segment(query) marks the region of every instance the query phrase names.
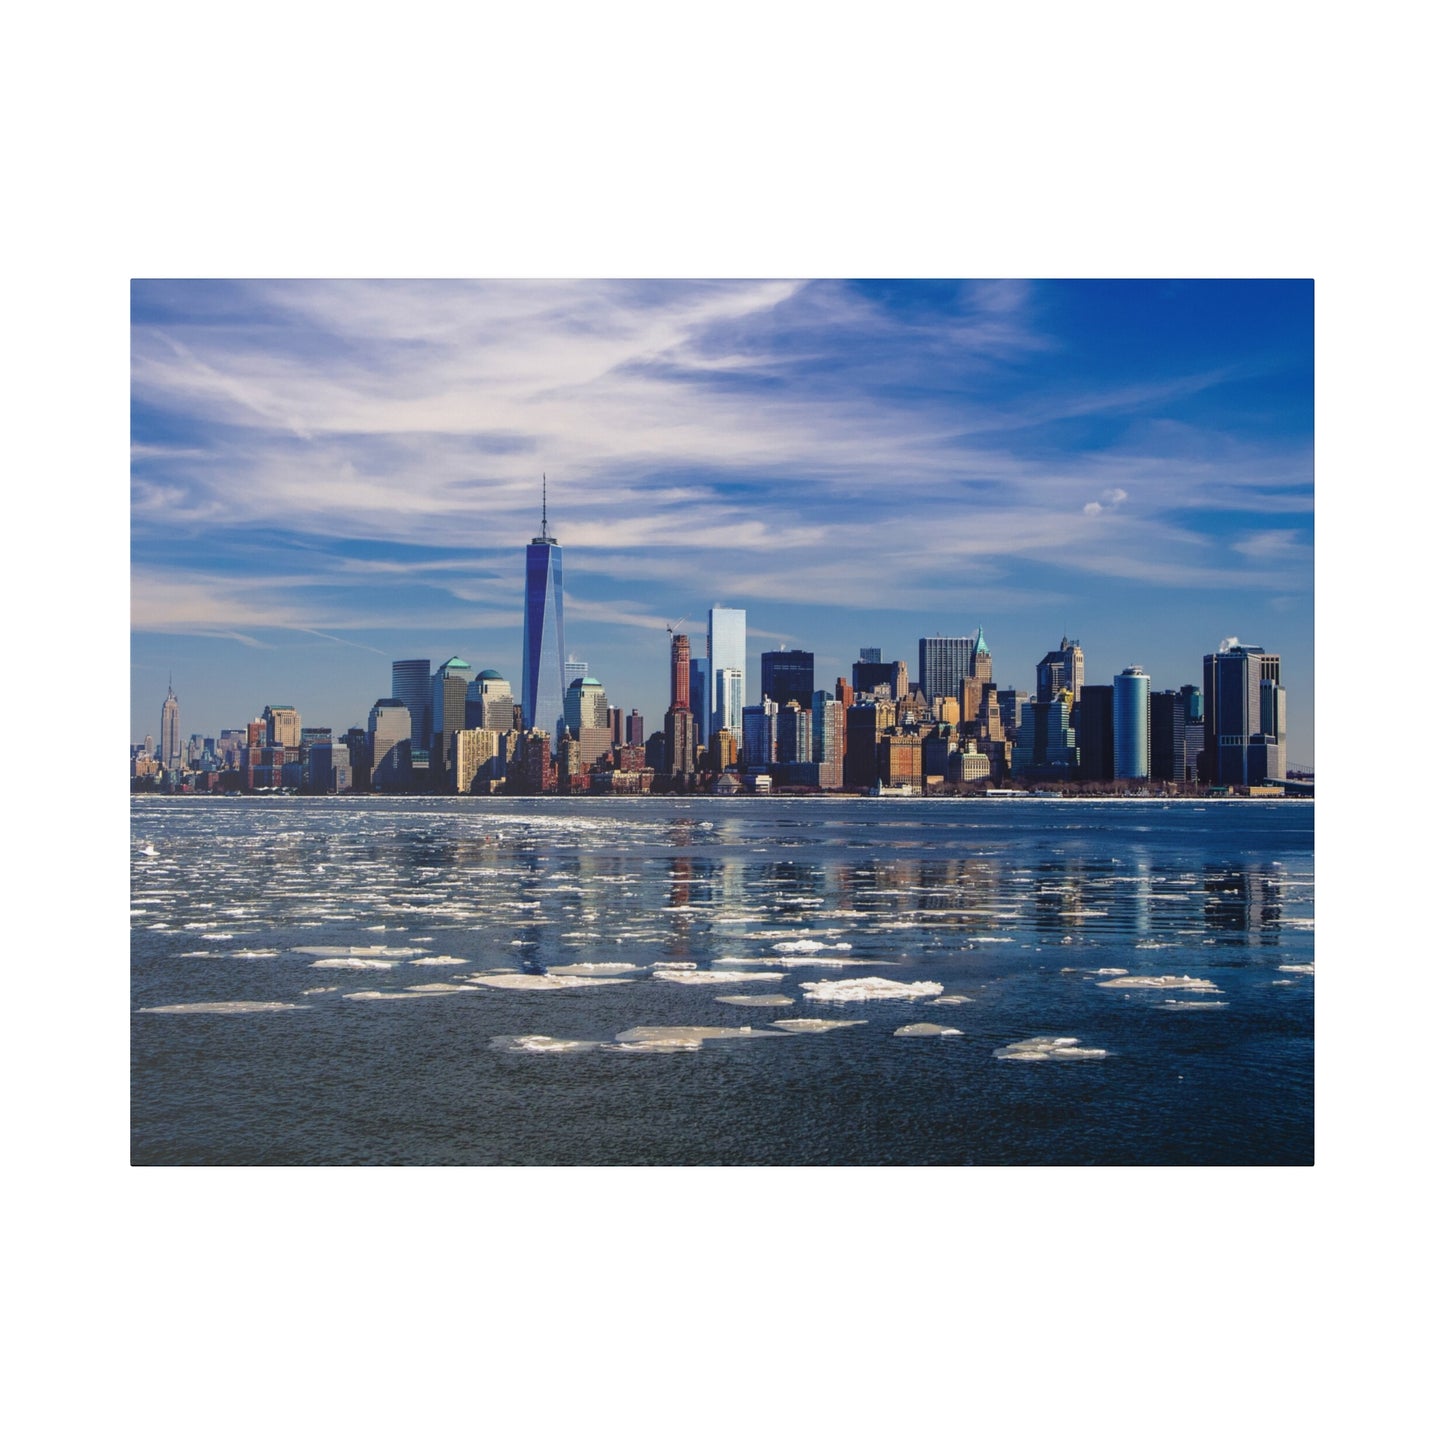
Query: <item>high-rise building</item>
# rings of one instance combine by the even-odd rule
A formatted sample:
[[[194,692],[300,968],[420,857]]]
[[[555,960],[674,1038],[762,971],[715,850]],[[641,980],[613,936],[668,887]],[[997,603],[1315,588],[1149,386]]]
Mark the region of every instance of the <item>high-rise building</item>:
[[[396,698],[377,699],[370,713],[368,731],[372,790],[380,792],[405,792],[411,787],[411,718],[406,705]]]
[[[777,761],[781,764],[806,763],[811,761],[812,721],[810,709],[800,706],[795,700],[779,706],[777,717]]]
[[[1116,781],[1129,780],[1147,780],[1149,776],[1149,676],[1141,667],[1131,666],[1113,678],[1114,777]]]
[[[777,726],[778,704],[766,696],[761,703],[743,708],[742,762],[752,772],[764,770],[777,761]]]
[[[527,730],[539,729],[560,738],[565,687],[563,668],[564,646],[562,555],[560,544],[547,532],[546,487],[544,476],[541,532],[526,549],[521,707],[523,727]]]
[[[430,743],[432,773],[437,782],[450,773],[455,763],[453,739],[456,733],[467,727],[467,699],[473,673],[469,663],[454,655],[437,669],[432,680],[431,716],[432,736]]]
[[[468,684],[466,698],[466,727],[471,728],[483,728],[500,733],[512,730],[514,701],[509,682],[495,669],[485,669],[477,674]]]
[[[1221,643],[1219,651],[1203,658],[1204,742],[1201,780],[1217,786],[1258,786],[1267,780],[1285,778],[1284,691],[1280,682],[1280,658],[1256,646],[1242,645],[1233,637]]]
[[[825,789],[841,789],[843,785],[843,772],[846,747],[846,724],[847,708],[843,702],[820,690],[815,692],[812,702],[812,758],[818,769],[818,787]]]
[[[971,676],[980,682],[987,683],[993,681],[993,674],[991,653],[985,640],[980,626],[975,636],[971,664]]]
[[[299,748],[301,740],[301,726],[298,711],[290,705],[267,705],[262,711],[267,730],[267,745],[274,748]]]
[[[171,770],[179,767],[181,763],[181,748],[178,698],[174,693],[172,684],[168,678],[168,692],[162,708],[160,734],[160,761],[162,769]]]
[[[411,742],[414,752],[421,753],[430,747],[432,732],[431,712],[432,672],[429,659],[394,660],[391,665],[392,683],[391,696],[401,701],[408,709],[412,722]]]
[[[1182,692],[1168,690],[1149,694],[1149,774],[1152,781],[1179,784],[1186,782],[1189,771],[1186,755],[1187,700]]]
[[[800,649],[789,649],[780,651],[764,652],[761,658],[761,689],[764,696],[770,698],[781,707],[789,701],[796,701],[801,708],[809,708],[814,690],[814,653]]]
[[[671,701],[664,720],[664,770],[671,775],[689,775],[695,772],[696,726],[690,703],[692,676],[689,636],[677,632],[671,638]]]
[[[1042,703],[1051,701],[1062,691],[1068,691],[1072,698],[1077,697],[1084,684],[1084,656],[1080,642],[1062,637],[1059,648],[1048,653],[1037,665],[1037,686],[1035,700]]]
[[[737,608],[711,607],[708,619],[708,715],[711,727],[727,727],[736,739],[741,736],[742,690],[738,690],[735,712],[731,706],[721,674],[730,669],[736,670],[740,677],[746,677],[746,610]]]
[[[871,788],[879,782],[879,744],[884,733],[895,726],[897,718],[897,704],[889,701],[879,701],[871,696],[858,698],[847,710],[845,727],[844,786],[848,788]]]
[[[958,697],[962,680],[973,675],[973,660],[975,639],[970,637],[944,637],[936,635],[918,640],[919,673],[918,682],[925,697],[931,699],[936,696]]]
[[[609,707],[605,690],[595,678],[585,677],[570,683],[564,703],[564,717],[566,725],[579,749],[580,772],[590,767],[612,748],[612,731],[608,724]]]
[[[626,745],[633,747],[644,747],[646,743],[645,725],[643,717],[635,707],[626,718]]]
[[[1017,742],[1012,759],[1014,772],[1022,776],[1068,781],[1078,763],[1076,736],[1070,722],[1070,706],[1061,695],[1050,701],[1031,701],[1024,704]]]
[[[859,662],[866,665],[877,665],[881,663],[881,648],[875,647],[864,647],[859,650]]]
[[[708,660],[704,657],[691,657],[690,662],[689,689],[689,706],[694,718],[695,731],[700,745],[705,744],[709,735],[708,724],[710,709],[708,700],[709,688]]]
[[[566,658],[563,665],[564,687],[564,696],[566,687],[570,687],[571,683],[584,677],[589,673],[586,662],[569,653]]]
[[[1114,689],[1112,685],[1086,685],[1081,690],[1073,705],[1071,721],[1075,731],[1079,755],[1078,780],[1097,782],[1111,781],[1114,776]]]
[[[879,686],[888,689],[888,697],[895,701],[901,700],[909,692],[909,679],[906,661],[900,659],[889,662],[880,661],[879,648],[860,649],[860,660],[852,666],[852,684],[857,698],[875,695]]]
[[[718,726],[726,726],[736,742],[742,735],[742,717],[744,702],[744,674],[741,669],[731,666],[712,670],[712,676],[716,709],[714,719]]]

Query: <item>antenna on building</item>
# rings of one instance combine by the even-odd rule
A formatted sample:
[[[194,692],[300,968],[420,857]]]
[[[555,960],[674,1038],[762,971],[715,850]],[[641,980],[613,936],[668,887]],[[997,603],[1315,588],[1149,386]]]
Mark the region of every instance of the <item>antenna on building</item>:
[[[544,471],[543,476],[542,499],[542,525],[541,529],[543,536],[547,535],[546,498],[546,477]]]

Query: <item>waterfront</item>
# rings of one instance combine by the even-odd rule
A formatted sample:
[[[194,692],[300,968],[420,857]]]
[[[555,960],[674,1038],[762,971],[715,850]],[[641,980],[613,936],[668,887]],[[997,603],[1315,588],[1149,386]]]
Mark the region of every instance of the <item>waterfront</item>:
[[[1295,801],[1192,802],[654,798],[605,800],[321,798],[132,800],[132,1160],[145,1164],[1305,1164],[1313,1159],[1313,804]]]

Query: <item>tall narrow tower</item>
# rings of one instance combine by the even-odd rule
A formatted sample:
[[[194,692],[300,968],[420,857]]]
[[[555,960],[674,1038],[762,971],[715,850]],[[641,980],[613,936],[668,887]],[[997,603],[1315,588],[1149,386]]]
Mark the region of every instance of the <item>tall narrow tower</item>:
[[[171,681],[168,677],[168,692],[162,708],[161,725],[161,766],[167,770],[178,768],[181,763],[181,754],[178,699],[174,693]]]
[[[543,476],[542,529],[526,549],[521,708],[524,729],[538,728],[551,734],[554,748],[561,735],[565,688],[563,672],[564,649],[562,551],[555,538],[549,536],[546,511],[546,480]]]

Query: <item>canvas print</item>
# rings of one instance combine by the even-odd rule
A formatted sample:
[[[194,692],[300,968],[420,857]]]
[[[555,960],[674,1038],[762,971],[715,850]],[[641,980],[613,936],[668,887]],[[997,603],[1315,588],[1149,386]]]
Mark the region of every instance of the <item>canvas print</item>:
[[[1305,1166],[1314,1156],[1313,284],[1307,280],[143,280],[131,288],[131,1157],[134,1165],[797,1166]]]

